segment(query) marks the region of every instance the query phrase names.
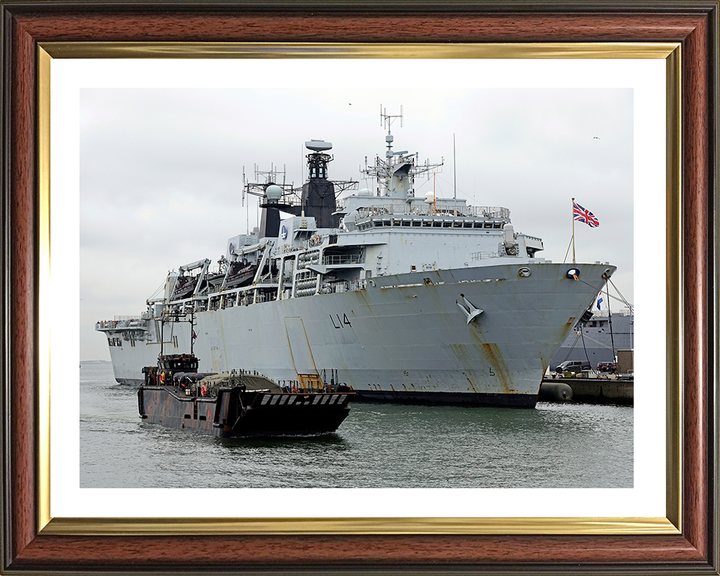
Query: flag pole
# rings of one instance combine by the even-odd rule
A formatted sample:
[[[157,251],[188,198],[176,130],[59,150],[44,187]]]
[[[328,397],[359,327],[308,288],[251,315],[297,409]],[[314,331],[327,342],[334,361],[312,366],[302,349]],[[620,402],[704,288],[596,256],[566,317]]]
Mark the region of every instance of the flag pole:
[[[573,263],[574,265],[576,261],[575,252],[575,230],[574,221],[575,223],[574,212],[575,198],[572,198],[573,207],[572,214],[572,235],[573,257]]]

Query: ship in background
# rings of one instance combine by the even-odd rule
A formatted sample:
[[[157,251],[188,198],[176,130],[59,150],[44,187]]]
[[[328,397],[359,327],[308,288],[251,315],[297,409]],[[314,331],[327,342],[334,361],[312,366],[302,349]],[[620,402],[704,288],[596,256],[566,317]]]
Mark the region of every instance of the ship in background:
[[[634,315],[630,309],[624,309],[617,312],[610,313],[606,310],[601,313],[597,312],[586,322],[579,322],[565,340],[551,360],[550,368],[553,372],[559,364],[566,361],[578,361],[589,362],[593,370],[597,369],[599,363],[616,363],[618,350],[634,350]]]
[[[558,349],[616,269],[607,263],[559,264],[536,257],[543,248],[542,239],[514,231],[508,208],[467,205],[463,199],[436,197],[434,191],[416,197],[415,178],[430,175],[442,164],[420,163],[417,154],[393,150],[392,122],[400,117],[381,112],[387,150],[361,171],[375,182],[374,190],[356,190],[337,203],[338,192],[354,188],[355,182],[333,182],[328,177],[331,143],[317,140],[307,141],[307,182],[297,191],[269,172],[264,182],[245,183],[244,192],[261,197],[262,216],[260,229],[228,239],[226,254],[213,266],[210,260],[195,261],[167,274],[162,295],[147,300],[148,309],[138,317],[97,322],[96,329],[106,335],[117,382],[141,385],[143,366],[154,365],[159,354],[195,352],[202,372],[227,372],[233,369],[256,370],[276,380],[297,380],[310,386],[315,380],[349,385],[362,400],[534,407],[543,375]]]

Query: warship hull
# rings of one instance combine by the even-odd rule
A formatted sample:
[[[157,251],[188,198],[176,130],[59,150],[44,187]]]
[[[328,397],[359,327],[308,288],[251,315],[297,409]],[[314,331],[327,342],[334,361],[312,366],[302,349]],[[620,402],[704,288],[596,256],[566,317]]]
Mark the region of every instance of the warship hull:
[[[524,262],[392,275],[374,278],[359,290],[277,300],[196,313],[194,352],[200,360],[199,371],[222,372],[240,366],[263,373],[276,380],[287,380],[318,375],[352,387],[359,399],[398,402],[534,407],[543,375],[552,358],[577,321],[594,300],[612,266],[597,264],[572,265],[580,272],[577,280],[568,276],[569,265],[543,262],[531,263]],[[161,349],[158,342],[138,342],[133,346],[110,346],[117,381],[128,384],[143,384],[142,365],[151,364]],[[183,353],[182,344],[191,342],[190,325],[180,322],[173,325],[174,337],[166,338],[165,351],[174,346]]]

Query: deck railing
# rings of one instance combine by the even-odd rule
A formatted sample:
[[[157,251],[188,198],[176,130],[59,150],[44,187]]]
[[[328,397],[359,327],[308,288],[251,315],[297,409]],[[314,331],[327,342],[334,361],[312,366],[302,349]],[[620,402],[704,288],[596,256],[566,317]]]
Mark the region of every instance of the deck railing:
[[[381,204],[358,208],[358,218],[366,218],[370,216],[387,215],[445,216],[474,217],[482,217],[504,219],[510,219],[510,211],[508,208],[492,206],[441,206],[443,205],[435,206],[428,204],[398,204]]]
[[[322,260],[322,265],[333,265],[356,264],[362,264],[362,256],[359,254],[331,254],[329,255],[325,255]]]

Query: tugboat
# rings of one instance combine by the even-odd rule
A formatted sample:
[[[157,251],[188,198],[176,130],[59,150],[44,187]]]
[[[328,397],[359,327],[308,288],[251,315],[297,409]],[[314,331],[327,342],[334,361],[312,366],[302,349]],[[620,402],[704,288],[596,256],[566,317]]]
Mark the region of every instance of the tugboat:
[[[286,382],[281,385],[262,375],[243,371],[217,374],[198,373],[198,359],[191,353],[160,355],[157,366],[143,368],[145,383],[138,390],[138,405],[140,417],[147,422],[177,429],[188,429],[224,438],[255,436],[313,436],[334,432],[348,415],[350,409],[348,405],[355,392],[343,385],[325,385],[321,379]]]

